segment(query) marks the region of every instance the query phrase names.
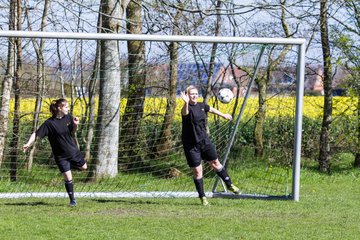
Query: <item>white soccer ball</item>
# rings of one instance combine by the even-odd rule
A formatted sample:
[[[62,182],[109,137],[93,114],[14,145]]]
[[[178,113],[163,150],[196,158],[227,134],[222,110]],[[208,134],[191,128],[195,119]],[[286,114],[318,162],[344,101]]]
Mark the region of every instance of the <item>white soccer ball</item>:
[[[231,102],[234,97],[234,95],[232,91],[230,89],[226,88],[222,88],[218,93],[218,96],[217,96],[219,100],[223,103],[227,104],[227,103]]]

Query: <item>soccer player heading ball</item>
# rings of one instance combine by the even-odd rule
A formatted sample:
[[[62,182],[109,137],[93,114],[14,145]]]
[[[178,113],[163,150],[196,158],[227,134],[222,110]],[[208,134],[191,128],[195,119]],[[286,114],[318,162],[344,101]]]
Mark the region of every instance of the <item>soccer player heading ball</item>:
[[[87,170],[87,164],[82,154],[73,141],[72,136],[76,131],[79,121],[77,117],[72,117],[69,113],[69,103],[64,99],[53,100],[50,106],[50,111],[53,116],[46,120],[30,137],[27,143],[22,148],[24,152],[32,145],[37,137],[42,138],[46,136],[48,137],[56,163],[60,171],[63,175],[65,183],[65,187],[70,199],[70,206],[72,207],[76,206],[76,201],[74,196],[72,175],[71,168],[71,164],[81,170]]]
[[[206,161],[216,172],[216,173],[224,182],[228,190],[236,194],[240,194],[240,190],[232,183],[231,179],[226,170],[220,162],[215,148],[206,132],[206,124],[207,112],[216,114],[230,121],[232,120],[232,116],[229,114],[224,114],[218,110],[202,102],[198,102],[198,90],[193,86],[188,86],[185,92],[181,92],[181,96],[184,102],[184,105],[181,111],[182,117],[182,141],[185,154],[189,167],[192,168],[195,186],[202,204],[208,206],[208,202],[206,198],[203,183],[203,175],[202,160]]]

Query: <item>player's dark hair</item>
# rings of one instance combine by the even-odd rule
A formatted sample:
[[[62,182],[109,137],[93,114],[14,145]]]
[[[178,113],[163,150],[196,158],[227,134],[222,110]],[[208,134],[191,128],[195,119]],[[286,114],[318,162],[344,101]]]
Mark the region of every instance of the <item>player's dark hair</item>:
[[[62,98],[56,100],[54,100],[51,102],[50,107],[50,111],[54,117],[55,116],[56,116],[58,112],[58,108],[65,105],[67,102],[67,100]]]

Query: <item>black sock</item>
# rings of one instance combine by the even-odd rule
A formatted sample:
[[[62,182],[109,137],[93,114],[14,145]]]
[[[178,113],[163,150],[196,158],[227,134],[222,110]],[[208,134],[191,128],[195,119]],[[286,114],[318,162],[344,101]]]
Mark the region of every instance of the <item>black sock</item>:
[[[70,199],[71,200],[75,200],[74,196],[73,185],[73,181],[71,180],[69,181],[65,180],[65,187]]]
[[[225,168],[224,167],[220,169],[222,170],[220,170],[215,173],[223,180],[227,187],[230,187],[232,183],[231,179],[227,172]]]
[[[196,189],[199,195],[199,198],[206,196],[205,195],[203,183],[203,179],[202,178],[200,179],[193,179],[195,184]]]

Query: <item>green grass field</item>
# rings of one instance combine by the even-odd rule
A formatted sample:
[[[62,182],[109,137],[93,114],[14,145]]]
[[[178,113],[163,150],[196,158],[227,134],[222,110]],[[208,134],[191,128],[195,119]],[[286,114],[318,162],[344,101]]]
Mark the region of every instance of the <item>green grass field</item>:
[[[173,199],[101,199],[79,198],[77,208],[68,208],[68,199],[59,198],[55,199],[42,199],[38,198],[24,199],[0,199],[0,239],[358,239],[360,235],[360,210],[360,170],[352,169],[350,160],[343,160],[335,166],[332,175],[319,174],[314,168],[314,163],[309,164],[305,163],[301,173],[300,202],[277,200],[231,199],[209,199],[211,206],[207,207],[200,206],[197,198]]]

